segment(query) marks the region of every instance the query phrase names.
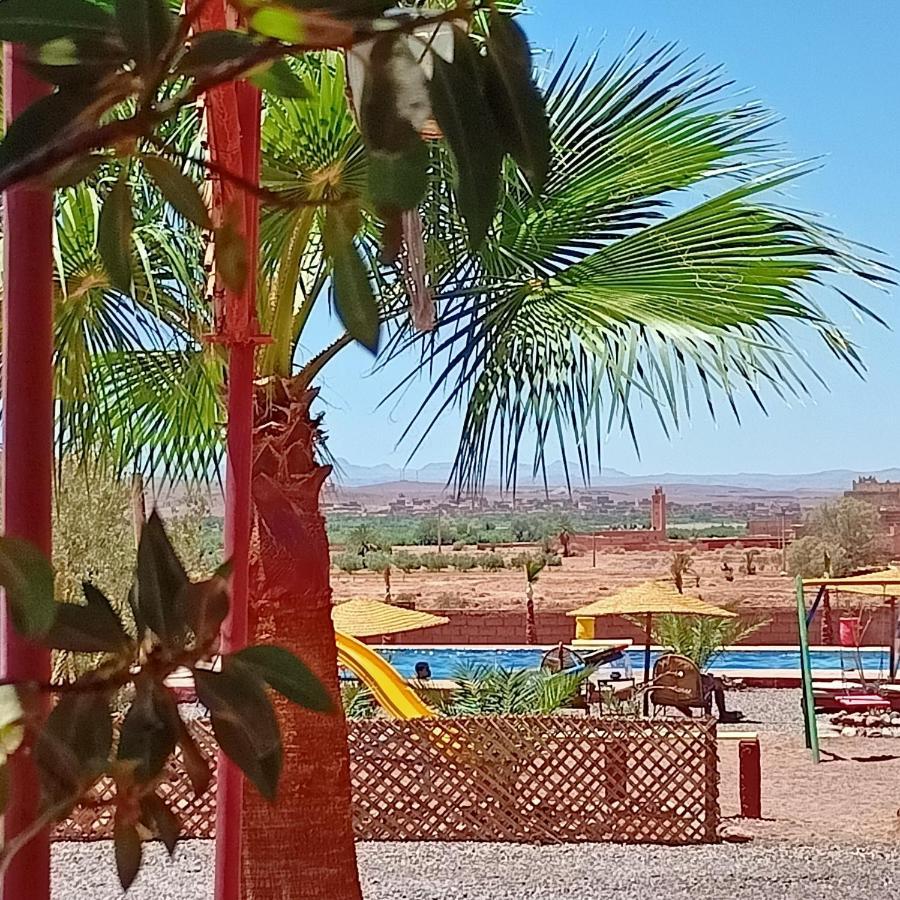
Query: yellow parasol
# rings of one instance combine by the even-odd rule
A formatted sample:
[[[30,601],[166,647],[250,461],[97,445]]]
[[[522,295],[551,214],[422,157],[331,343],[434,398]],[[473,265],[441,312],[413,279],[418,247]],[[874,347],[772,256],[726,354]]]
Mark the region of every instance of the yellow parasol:
[[[804,579],[804,587],[824,587],[856,594],[886,598],[900,596],[900,567],[892,566],[886,569],[875,572],[839,578],[822,578]]]
[[[652,636],[652,617],[656,614],[678,614],[730,618],[736,617],[735,613],[708,603],[700,598],[678,592],[673,585],[656,581],[651,581],[626,588],[607,597],[600,598],[592,603],[567,613],[568,616],[580,619],[604,616],[644,616],[646,623],[645,634],[644,685],[650,681],[650,651]],[[644,711],[646,715],[649,707],[649,695],[644,693]]]
[[[335,630],[354,637],[361,638],[395,634],[438,626],[449,622],[448,618],[417,610],[401,607],[370,599],[352,599],[333,606],[332,615]]]

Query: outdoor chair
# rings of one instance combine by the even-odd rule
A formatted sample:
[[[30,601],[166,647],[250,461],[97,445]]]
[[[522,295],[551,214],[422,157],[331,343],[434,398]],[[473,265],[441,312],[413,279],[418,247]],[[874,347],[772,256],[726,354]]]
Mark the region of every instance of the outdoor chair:
[[[650,700],[654,708],[654,716],[657,712],[672,709],[686,710],[699,709],[708,715],[711,713],[712,697],[711,693],[705,693],[700,671],[690,658],[676,654],[666,654],[658,658],[654,666],[651,683],[647,688]]]

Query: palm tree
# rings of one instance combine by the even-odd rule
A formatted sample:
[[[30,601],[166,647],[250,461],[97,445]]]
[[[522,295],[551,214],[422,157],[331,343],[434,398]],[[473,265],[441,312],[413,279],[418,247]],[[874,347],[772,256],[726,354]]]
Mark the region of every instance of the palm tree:
[[[523,435],[537,435],[534,471],[540,472],[551,434],[565,451],[571,438],[582,475],[590,477],[592,448],[613,422],[632,432],[631,411],[636,402],[650,404],[668,429],[689,412],[689,383],[700,383],[711,410],[717,393],[731,405],[742,388],[762,403],[766,387],[780,394],[805,391],[793,342],[795,329],[814,330],[838,357],[859,368],[856,350],[809,295],[833,273],[848,273],[878,283],[884,271],[815,220],[759,198],[805,170],[780,168],[764,131],[773,118],[756,104],[726,105],[724,80],[665,47],[646,54],[637,46],[603,70],[596,58],[577,68],[568,58],[546,78],[555,156],[545,191],[534,199],[516,167],[506,169],[500,209],[480,250],[469,251],[452,191],[453,167],[445,147],[432,145],[432,188],[421,210],[429,281],[438,301],[438,330],[424,336],[406,324],[402,279],[376,261],[375,242],[363,242],[390,336],[384,362],[416,347],[425,361],[403,384],[429,369],[435,373],[420,412],[433,403],[465,410],[454,474],[458,487],[477,490],[484,485],[490,448],[499,448],[504,484],[515,487]],[[301,67],[310,101],[268,100],[264,129],[264,179],[282,202],[263,217],[259,303],[260,325],[275,338],[258,359],[253,485],[255,534],[251,573],[251,624],[258,642],[276,635],[337,692],[335,647],[330,612],[329,555],[318,495],[330,469],[321,463],[321,417],[313,411],[318,375],[350,337],[309,353],[302,342],[311,311],[329,297],[330,273],[322,247],[322,214],[310,201],[358,201],[374,231],[377,223],[365,205],[366,153],[345,103],[341,61],[330,58]],[[179,309],[160,308],[153,342],[119,347],[98,343],[85,359],[92,390],[69,409],[61,433],[65,447],[98,447],[149,471],[208,476],[221,452],[223,360],[200,340],[210,316],[201,291],[182,286]],[[358,898],[349,807],[348,761],[343,720],[280,708],[285,737],[284,801],[273,811],[247,791],[244,859],[260,860],[279,848],[279,866],[245,865],[245,891],[253,897],[276,897],[291,883],[292,897]],[[185,222],[171,223],[163,239],[200,242]],[[174,276],[156,278],[155,285],[199,285],[172,262]],[[107,291],[106,311],[119,300]]]
[[[526,617],[525,644],[534,645],[538,643],[534,602],[534,585],[538,579],[540,573],[544,568],[547,562],[544,558],[526,560],[523,565],[526,581]]]
[[[542,475],[548,445],[560,451],[563,462],[576,459],[581,476],[588,481],[605,431],[618,426],[636,440],[632,408],[649,405],[667,433],[692,412],[691,385],[697,385],[711,414],[718,394],[737,415],[736,397],[744,391],[761,407],[772,396],[802,396],[819,377],[793,343],[798,328],[818,334],[830,352],[859,372],[863,367],[856,349],[819,304],[823,286],[831,284],[838,302],[860,303],[830,280],[840,275],[873,285],[891,284],[892,271],[812,216],[776,204],[779,190],[808,171],[809,165],[780,165],[779,148],[766,137],[775,117],[753,101],[728,106],[722,73],[685,60],[673,45],[644,54],[640,41],[604,70],[595,56],[579,67],[567,59],[545,79],[554,150],[548,183],[539,198],[530,195],[522,178],[510,169],[490,240],[475,254],[457,252],[464,238],[455,208],[442,197],[439,178],[430,199],[428,244],[440,307],[439,331],[424,335],[399,334],[388,354],[418,348],[423,358],[397,388],[400,392],[428,372],[429,389],[404,439],[420,424],[420,442],[446,406],[462,408],[463,417],[453,479],[462,490],[482,489],[493,450],[498,450],[500,483],[515,489],[528,434],[536,437],[532,473]]]
[[[677,551],[673,555],[670,567],[670,572],[672,576],[675,587],[679,593],[683,593],[684,581],[684,576],[690,574],[695,574],[692,565],[693,562],[691,553],[683,551]]]

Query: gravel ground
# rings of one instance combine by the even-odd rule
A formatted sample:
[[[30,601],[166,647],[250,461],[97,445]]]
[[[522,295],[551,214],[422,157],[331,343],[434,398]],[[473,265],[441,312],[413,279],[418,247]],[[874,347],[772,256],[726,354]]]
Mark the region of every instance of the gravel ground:
[[[360,844],[360,864],[366,900],[593,900],[602,895],[628,900],[782,900],[845,900],[848,896],[870,900],[890,900],[900,895],[900,850],[881,845],[858,848],[760,843],[684,848],[591,845],[544,847],[486,844]],[[145,867],[128,896],[129,900],[212,900],[212,842],[185,842],[174,861],[168,862],[159,847],[150,848]],[[110,845],[67,845],[54,847],[54,899],[118,900],[121,894],[116,885]]]
[[[744,721],[735,725],[719,725],[721,730],[755,730],[761,732],[789,732],[802,733],[801,693],[800,689],[765,689],[749,688],[741,690],[726,691],[726,704],[729,709],[736,709],[744,713]]]
[[[214,842],[207,839],[181,842],[173,861],[168,859],[165,849],[158,843],[146,844],[142,869],[127,896],[128,900],[213,900],[213,876]],[[112,843],[105,841],[90,843],[55,843],[52,848],[52,899],[57,900],[118,900],[123,897],[116,875]]]
[[[632,847],[597,845],[546,847],[503,846],[483,844],[453,845],[394,844],[361,846],[361,864],[366,900],[595,900],[600,896],[639,900],[772,900],[836,900],[855,896],[867,900],[888,900],[900,894],[900,852],[892,849],[857,849],[789,845],[724,845],[690,848]]]

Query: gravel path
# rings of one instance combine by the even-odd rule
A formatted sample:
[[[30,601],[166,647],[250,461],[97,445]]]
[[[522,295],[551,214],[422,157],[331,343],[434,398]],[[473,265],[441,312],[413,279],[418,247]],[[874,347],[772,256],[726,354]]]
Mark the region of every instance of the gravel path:
[[[710,847],[678,848],[596,845],[541,847],[487,844],[361,844],[360,863],[366,900],[593,900],[603,895],[629,900],[808,900],[845,900],[848,896],[870,900],[891,900],[900,894],[900,850],[881,845],[858,848],[756,843],[748,845],[724,844]],[[212,900],[212,842],[196,841],[185,843],[172,863],[158,847],[150,848],[145,866],[127,900]],[[109,844],[68,845],[54,848],[54,900],[119,900]]]
[[[762,689],[751,688],[742,690],[726,691],[726,707],[744,712],[744,721],[735,725],[719,725],[720,730],[754,730],[762,732],[787,732],[802,733],[801,693],[800,689]]]
[[[625,847],[614,845],[590,845],[534,848],[521,846],[393,844],[361,847],[361,864],[366,900],[593,900],[599,897],[647,900],[840,900],[855,896],[867,900],[890,900],[900,894],[900,851],[883,849],[850,850],[790,845],[723,845],[691,848]]]

